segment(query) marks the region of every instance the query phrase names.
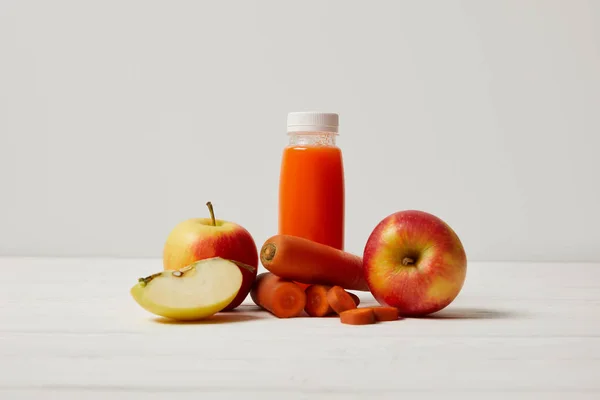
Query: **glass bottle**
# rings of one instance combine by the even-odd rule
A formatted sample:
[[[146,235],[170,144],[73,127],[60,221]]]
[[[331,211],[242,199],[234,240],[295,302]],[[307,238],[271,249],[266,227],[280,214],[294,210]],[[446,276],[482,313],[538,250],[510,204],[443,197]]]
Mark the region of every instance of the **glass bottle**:
[[[302,237],[343,250],[344,242],[345,194],[343,160],[341,149],[336,145],[339,117],[336,113],[298,112],[288,114],[288,130],[289,142],[283,151],[279,185],[279,212],[278,233]]]

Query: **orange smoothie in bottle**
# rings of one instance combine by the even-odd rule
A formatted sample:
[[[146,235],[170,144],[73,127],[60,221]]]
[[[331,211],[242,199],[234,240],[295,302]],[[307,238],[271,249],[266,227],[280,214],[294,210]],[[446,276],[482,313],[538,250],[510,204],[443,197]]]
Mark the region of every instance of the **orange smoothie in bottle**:
[[[283,150],[279,187],[279,233],[302,237],[343,250],[344,246],[344,219],[345,197],[343,162],[342,154],[335,141],[338,129],[338,115],[331,113],[289,113],[288,118],[289,145]]]

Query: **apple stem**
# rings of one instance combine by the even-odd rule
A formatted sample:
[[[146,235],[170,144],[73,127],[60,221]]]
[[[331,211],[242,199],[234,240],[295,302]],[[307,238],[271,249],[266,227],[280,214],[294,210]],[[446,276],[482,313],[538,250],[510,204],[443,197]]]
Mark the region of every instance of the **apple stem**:
[[[206,203],[206,204],[209,210],[210,216],[211,218],[212,226],[216,226],[216,221],[214,213],[214,210],[211,202],[210,201]]]
[[[153,274],[144,278],[139,278],[138,281],[142,287],[145,287],[150,281],[159,276],[163,273],[162,272],[158,272],[158,273]]]
[[[415,264],[415,260],[412,258],[408,257],[404,257],[402,261],[402,264],[405,266],[413,265]]]

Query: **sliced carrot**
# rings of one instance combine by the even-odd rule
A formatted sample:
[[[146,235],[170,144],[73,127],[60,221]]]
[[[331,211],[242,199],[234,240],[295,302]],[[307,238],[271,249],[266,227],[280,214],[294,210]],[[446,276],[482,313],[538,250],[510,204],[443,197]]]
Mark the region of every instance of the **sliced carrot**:
[[[364,325],[377,323],[376,322],[375,314],[372,308],[358,308],[344,311],[340,315],[340,319],[341,323],[345,324],[356,325]]]
[[[349,292],[347,293],[351,296],[357,307],[360,305],[360,299],[356,294]]]
[[[333,286],[327,293],[327,300],[332,309],[338,314],[344,311],[357,308],[357,306],[353,299],[348,292],[345,291],[342,287],[338,286]]]
[[[398,308],[381,306],[382,307],[371,307],[374,313],[377,321],[393,321],[399,319],[399,312]]]
[[[327,294],[331,286],[324,285],[314,284],[316,285],[311,285],[305,290],[306,296],[306,303],[305,310],[308,315],[312,317],[323,317],[333,313],[333,310],[328,302],[327,298]]]
[[[310,285],[311,284],[307,284],[299,282],[295,282],[302,290],[306,290]]]
[[[282,318],[298,317],[301,314],[306,304],[306,295],[303,289],[293,282],[285,280],[269,272],[258,275],[254,283],[250,294],[252,299],[256,305],[270,312],[277,317]]]

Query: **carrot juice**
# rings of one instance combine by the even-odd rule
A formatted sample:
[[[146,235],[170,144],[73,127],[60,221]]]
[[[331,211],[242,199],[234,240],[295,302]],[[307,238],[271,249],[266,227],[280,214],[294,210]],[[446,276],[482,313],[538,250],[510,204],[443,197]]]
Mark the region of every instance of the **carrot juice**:
[[[288,131],[290,142],[283,152],[279,186],[279,234],[283,234],[302,237],[342,250],[344,249],[344,176],[342,152],[335,142],[337,131],[338,114],[318,113],[291,113],[288,117]]]

